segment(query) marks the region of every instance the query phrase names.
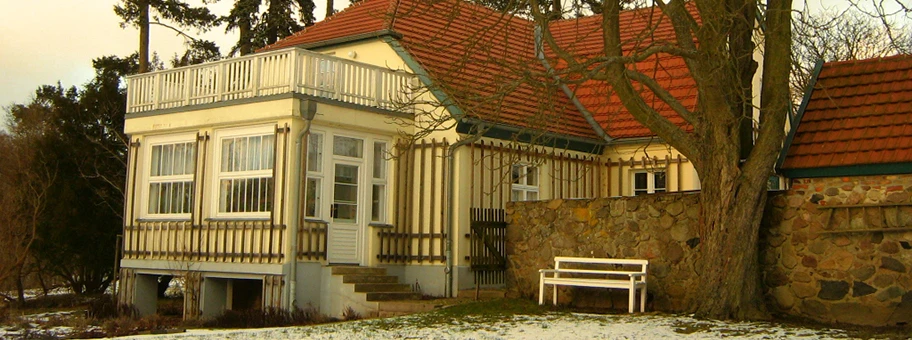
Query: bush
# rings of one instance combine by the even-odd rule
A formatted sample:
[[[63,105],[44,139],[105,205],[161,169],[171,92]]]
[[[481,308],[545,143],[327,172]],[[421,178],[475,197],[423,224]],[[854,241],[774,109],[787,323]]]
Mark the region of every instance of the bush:
[[[104,295],[91,301],[90,302],[87,309],[87,317],[102,320],[115,318],[122,316],[132,318],[138,315],[136,309],[131,305],[118,305],[112,295]]]
[[[331,320],[323,316],[314,307],[308,307],[304,309],[297,308],[290,311],[278,308],[268,308],[264,310],[254,309],[237,311],[227,310],[223,314],[204,324],[206,327],[223,328],[248,328],[279,327],[322,323]]]
[[[349,321],[358,320],[362,318],[362,316],[350,306],[348,306],[343,312],[342,317],[343,315],[343,320]]]

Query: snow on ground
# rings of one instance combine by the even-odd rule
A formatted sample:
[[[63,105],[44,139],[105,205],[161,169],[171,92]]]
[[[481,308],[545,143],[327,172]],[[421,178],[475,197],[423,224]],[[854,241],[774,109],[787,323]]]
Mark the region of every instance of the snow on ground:
[[[844,339],[850,337],[843,331],[799,328],[759,322],[727,322],[698,320],[688,316],[660,315],[605,315],[566,313],[553,313],[537,316],[520,315],[496,319],[467,317],[459,319],[430,321],[419,315],[407,316],[385,319],[377,319],[312,326],[243,330],[191,330],[180,334],[135,336],[128,339],[361,339],[680,339],[716,339],[720,338],[743,339]]]

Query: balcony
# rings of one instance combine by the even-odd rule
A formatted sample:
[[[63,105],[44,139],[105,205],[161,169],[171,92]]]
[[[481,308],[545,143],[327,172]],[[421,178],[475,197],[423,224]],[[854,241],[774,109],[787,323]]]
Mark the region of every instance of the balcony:
[[[417,78],[412,74],[402,71],[398,71],[296,48],[289,48],[237,58],[142,74],[127,77],[127,114],[207,104],[290,93],[296,93],[348,103],[389,110],[411,111],[409,104]]]

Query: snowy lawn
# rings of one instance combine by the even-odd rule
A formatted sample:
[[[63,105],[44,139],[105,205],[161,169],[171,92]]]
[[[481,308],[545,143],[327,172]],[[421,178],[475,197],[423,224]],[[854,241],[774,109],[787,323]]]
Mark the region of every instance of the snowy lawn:
[[[325,325],[247,330],[190,330],[183,334],[137,336],[128,338],[185,339],[678,339],[715,339],[720,338],[745,339],[839,339],[852,338],[843,330],[824,330],[789,327],[766,323],[735,323],[697,320],[688,316],[647,315],[633,316],[566,313],[549,313],[542,315],[517,315],[496,320],[488,318],[464,317],[447,321],[437,320],[429,323],[426,316],[416,315],[385,319],[363,320]]]
[[[159,339],[678,339],[712,339],[721,338],[746,339],[838,339],[855,338],[859,333],[868,338],[871,334],[869,330],[863,332],[821,328],[808,328],[763,322],[727,322],[699,320],[689,316],[648,313],[631,315],[624,314],[612,315],[573,313],[542,308],[529,301],[521,300],[498,300],[487,302],[463,304],[431,312],[392,318],[364,320],[312,326],[240,330],[190,330],[185,333],[164,335],[150,335],[130,337],[136,339],[154,338]],[[883,338],[896,338],[896,334],[883,334]]]

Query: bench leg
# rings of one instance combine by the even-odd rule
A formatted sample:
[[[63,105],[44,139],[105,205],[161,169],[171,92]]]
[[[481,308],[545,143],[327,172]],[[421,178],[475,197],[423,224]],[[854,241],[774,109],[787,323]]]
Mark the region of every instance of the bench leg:
[[[554,284],[556,285],[553,285],[553,305],[555,305],[555,307],[558,303],[558,285]]]
[[[543,305],[543,303],[544,295],[543,297],[544,291],[544,285],[543,280],[540,281],[539,300],[539,305]]]
[[[629,292],[628,313],[633,313],[634,312],[635,298],[636,293],[635,289],[630,289]]]
[[[641,287],[640,298],[640,313],[645,312],[645,307],[647,295],[646,286],[645,284]]]

